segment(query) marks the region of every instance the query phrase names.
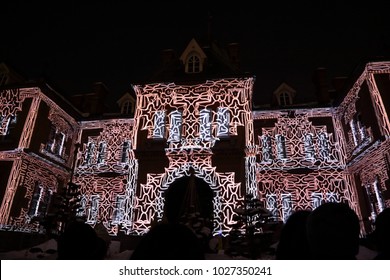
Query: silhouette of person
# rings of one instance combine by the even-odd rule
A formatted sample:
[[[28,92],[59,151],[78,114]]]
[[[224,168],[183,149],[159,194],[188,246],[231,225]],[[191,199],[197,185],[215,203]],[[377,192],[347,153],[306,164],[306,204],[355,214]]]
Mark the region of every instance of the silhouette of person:
[[[298,210],[292,213],[288,218],[286,222],[283,226],[280,233],[279,241],[276,248],[275,255],[275,259],[286,260],[301,260],[310,259],[310,252],[307,238],[306,229],[306,222],[312,210]]]
[[[375,221],[375,229],[373,233],[373,237],[375,245],[376,251],[379,253],[373,258],[380,260],[390,260],[390,208],[386,208],[381,212],[379,213]]]
[[[190,260],[205,259],[205,254],[199,240],[195,234],[190,228],[183,224],[177,223],[158,223],[149,230],[143,237],[137,245],[130,259],[145,260]]]
[[[359,251],[359,240],[360,229],[359,220],[354,210],[350,208],[348,204],[335,202],[329,202],[321,205],[312,211],[307,220],[307,235],[312,259],[323,260],[338,260],[355,259]]]
[[[104,240],[98,237],[95,231],[91,226],[87,224],[82,221],[71,221],[66,227],[62,235],[59,236],[58,241],[58,259],[65,260],[91,260],[104,259],[106,253],[106,249]]]

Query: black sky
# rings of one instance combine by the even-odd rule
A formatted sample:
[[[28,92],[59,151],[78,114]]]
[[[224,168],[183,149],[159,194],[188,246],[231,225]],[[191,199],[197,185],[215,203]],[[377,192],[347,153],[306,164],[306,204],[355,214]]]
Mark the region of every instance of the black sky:
[[[312,92],[311,75],[316,67],[326,67],[330,76],[347,76],[365,59],[380,56],[388,56],[390,47],[390,26],[385,1],[369,1],[359,4],[352,4],[347,1],[304,1],[268,2],[243,0],[234,2],[222,1],[195,2],[191,1],[143,1],[140,5],[133,1],[10,1],[1,7],[0,14],[3,25],[0,48],[0,58],[29,79],[45,78],[56,90],[65,95],[91,91],[93,82],[104,82],[115,96],[123,94],[130,86],[154,71],[160,62],[160,50],[172,48],[181,53],[192,37],[205,38],[208,32],[208,19],[211,14],[213,38],[223,43],[240,42],[242,68],[256,75],[257,95],[270,94],[283,80],[299,91],[305,91],[307,95]]]

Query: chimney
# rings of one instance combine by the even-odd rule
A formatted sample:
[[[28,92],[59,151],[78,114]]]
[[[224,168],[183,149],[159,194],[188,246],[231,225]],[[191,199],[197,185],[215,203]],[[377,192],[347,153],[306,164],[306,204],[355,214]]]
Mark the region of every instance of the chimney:
[[[334,77],[332,80],[332,85],[333,89],[337,92],[341,92],[344,88],[346,84],[348,78],[344,76],[339,76],[341,77]]]
[[[162,63],[164,66],[168,64],[172,61],[174,60],[175,56],[174,50],[172,49],[166,49],[161,51],[161,57]]]
[[[329,92],[327,76],[327,72],[326,68],[325,68],[320,67],[316,69],[313,77],[313,81],[316,89],[316,93],[318,100],[319,104],[328,104],[330,101],[330,96]]]

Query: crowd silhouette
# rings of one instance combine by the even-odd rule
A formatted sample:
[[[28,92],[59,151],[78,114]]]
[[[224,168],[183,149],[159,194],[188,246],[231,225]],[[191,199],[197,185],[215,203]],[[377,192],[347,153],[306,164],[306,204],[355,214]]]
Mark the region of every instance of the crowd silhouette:
[[[355,212],[347,203],[335,202],[327,202],[312,210],[310,209],[297,210],[290,215],[279,232],[275,232],[276,245],[268,244],[276,249],[266,259],[285,260],[352,260],[359,259],[390,260],[390,208],[386,208],[377,215],[374,225],[373,231],[363,238],[358,216]],[[209,255],[210,251],[205,250],[204,243],[195,230],[184,223],[176,222],[161,221],[154,224],[146,234],[142,236],[137,244],[126,258],[133,260],[196,260],[219,259],[232,259],[236,258],[226,255],[220,255],[220,250]],[[66,225],[64,232],[57,239],[57,260],[93,260],[116,259],[108,254],[109,246],[109,237],[103,225],[93,227],[83,221],[72,221]],[[371,254],[362,254],[362,249]],[[260,257],[264,259],[264,254]]]
[[[298,210],[290,215],[283,227],[282,227],[278,243],[276,248],[275,257],[276,259],[285,260],[291,259],[292,260],[301,260],[310,259],[310,253],[309,246],[307,238],[306,229],[306,223],[308,218],[311,213],[311,210]]]

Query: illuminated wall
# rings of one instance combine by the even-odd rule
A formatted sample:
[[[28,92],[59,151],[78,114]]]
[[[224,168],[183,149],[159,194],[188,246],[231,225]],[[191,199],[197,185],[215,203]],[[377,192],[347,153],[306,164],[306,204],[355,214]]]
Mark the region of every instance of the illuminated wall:
[[[255,193],[256,185],[254,173],[243,182],[236,178],[234,169],[229,171],[221,172],[213,164],[213,150],[223,138],[227,139],[238,136],[238,127],[243,128],[242,143],[234,145],[247,155],[242,167],[243,173],[247,170],[255,171],[254,162],[253,128],[251,114],[251,101],[253,78],[210,81],[196,86],[181,86],[173,84],[155,84],[135,87],[137,95],[137,106],[134,120],[115,120],[88,122],[82,123],[82,148],[78,156],[75,182],[82,185],[83,199],[88,223],[93,224],[101,220],[112,234],[116,234],[120,229],[133,234],[141,234],[148,230],[153,220],[163,220],[164,210],[164,193],[174,181],[184,176],[189,176],[190,167],[195,171],[195,175],[205,181],[214,192],[213,205],[214,232],[227,232],[233,222],[233,210],[245,192]],[[150,151],[152,151],[153,166],[147,163]],[[87,135],[89,131],[94,131],[96,135]]]
[[[78,131],[78,123],[49,97],[49,93],[45,93],[38,87],[29,88],[9,89],[0,91],[0,111],[1,115],[0,138],[0,161],[11,167],[0,170],[1,180],[1,188],[0,223],[2,229],[24,231],[39,231],[39,225],[34,219],[46,215],[53,195],[58,189],[69,181],[75,141]]]
[[[264,204],[277,220],[286,220],[292,211],[299,209],[312,209],[327,201],[348,201],[355,210],[359,211],[357,196],[355,192],[355,187],[346,169],[345,154],[345,147],[343,146],[342,131],[334,109],[330,108],[318,108],[314,109],[302,109],[254,112],[255,133],[258,139],[258,149],[257,176],[259,195]]]
[[[111,234],[143,234],[149,229],[152,222],[164,219],[165,195],[173,183],[194,171],[195,176],[205,182],[212,191],[214,233],[228,234],[233,222],[233,210],[247,193],[260,199],[277,220],[283,221],[296,209],[314,208],[325,201],[347,201],[361,218],[365,230],[369,230],[378,213],[390,205],[389,176],[389,139],[390,125],[387,113],[390,108],[390,62],[368,63],[341,103],[333,107],[262,110],[252,111],[253,78],[219,79],[191,85],[177,85],[173,83],[159,83],[133,86],[138,100],[134,118],[110,118],[82,121],[81,115],[66,113],[61,100],[56,102],[50,93],[38,87],[0,90],[1,123],[0,128],[0,221],[2,230],[38,231],[38,225],[33,218],[44,214],[51,196],[70,180],[72,163],[76,162],[73,181],[81,186],[83,214],[92,227],[101,221]]]

